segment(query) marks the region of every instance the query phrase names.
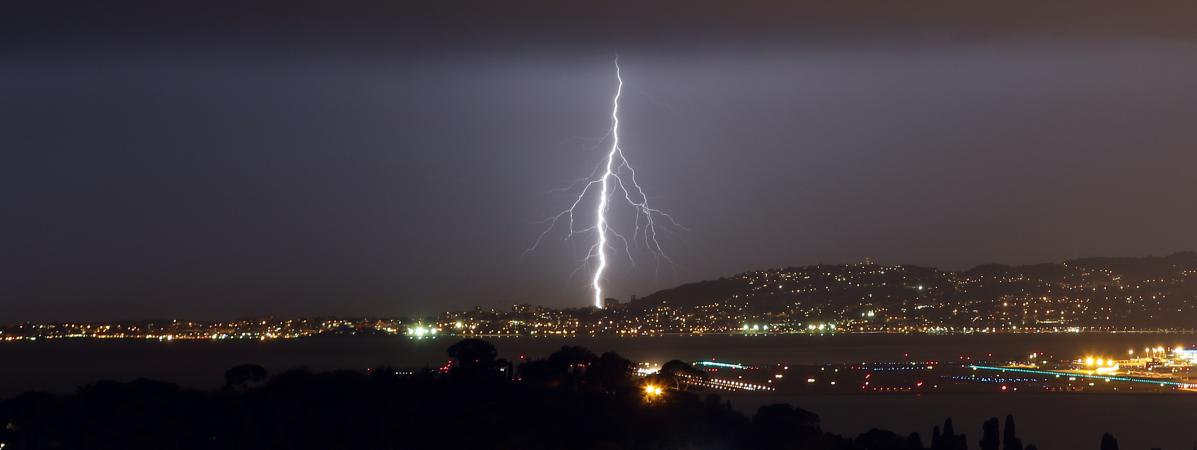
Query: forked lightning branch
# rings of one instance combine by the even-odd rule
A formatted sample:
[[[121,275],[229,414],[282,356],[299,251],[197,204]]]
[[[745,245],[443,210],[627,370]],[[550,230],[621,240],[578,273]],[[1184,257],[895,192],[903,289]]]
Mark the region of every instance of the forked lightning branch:
[[[611,264],[610,251],[622,251],[630,263],[635,264],[632,249],[633,245],[641,245],[651,253],[658,264],[662,260],[672,262],[663,250],[658,238],[658,219],[664,219],[669,226],[681,228],[667,213],[649,206],[648,197],[636,178],[636,173],[621,147],[619,107],[624,84],[617,57],[614,62],[616,85],[611,107],[611,127],[607,136],[611,143],[604,157],[589,176],[574,185],[579,187],[569,207],[547,219],[548,225],[528,251],[535,250],[549,234],[563,222],[569,226],[564,239],[568,241],[583,236],[593,239],[578,270],[588,269],[592,271],[590,280],[594,306],[601,309],[604,305],[603,283],[604,275]],[[632,234],[626,237],[611,226],[612,202],[625,202],[633,212]],[[593,201],[594,219],[588,226],[579,226],[578,213],[587,207],[587,201]]]

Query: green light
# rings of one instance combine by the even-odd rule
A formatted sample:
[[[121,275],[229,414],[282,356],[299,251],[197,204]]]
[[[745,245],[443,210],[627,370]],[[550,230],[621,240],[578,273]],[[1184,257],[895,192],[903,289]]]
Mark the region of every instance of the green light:
[[[1057,377],[1064,376],[1105,380],[1143,383],[1174,386],[1184,388],[1189,384],[1176,382],[1134,378],[1094,375],[1077,374],[1064,372],[1059,372],[1014,368],[1009,368],[975,365],[969,365],[971,369],[992,370],[1007,372],[1025,373],[1045,375],[1053,375]]]
[[[696,365],[712,367],[728,368],[737,369],[746,369],[746,366],[738,364],[713,361],[699,361],[694,364]]]

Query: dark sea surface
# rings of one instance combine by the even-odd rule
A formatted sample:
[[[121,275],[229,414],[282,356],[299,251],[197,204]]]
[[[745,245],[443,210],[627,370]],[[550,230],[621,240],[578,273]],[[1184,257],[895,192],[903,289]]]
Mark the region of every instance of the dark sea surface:
[[[928,394],[795,395],[772,393],[723,395],[748,414],[765,403],[788,402],[820,414],[825,430],[852,436],[875,426],[903,433],[918,431],[929,444],[931,426],[951,416],[975,448],[983,419],[1013,413],[1026,443],[1036,443],[1044,450],[1098,449],[1102,431],[1114,432],[1125,450],[1158,448],[1188,450],[1197,442],[1197,395],[1020,393],[1002,394]],[[446,348],[458,340],[450,336],[419,340],[397,337],[321,338],[267,341],[172,341],[64,340],[0,343],[0,397],[6,398],[28,390],[65,392],[100,379],[125,381],[140,378],[158,379],[210,390],[221,385],[225,369],[243,363],[259,363],[275,373],[302,365],[314,370],[361,370],[384,364],[400,367],[441,366],[447,359]],[[597,352],[614,351],[636,361],[695,360],[712,358],[754,364],[890,361],[909,359],[955,360],[963,356],[999,360],[1020,358],[1034,351],[1068,359],[1084,354],[1124,355],[1127,349],[1197,343],[1197,335],[1181,334],[966,335],[950,336],[856,334],[829,336],[695,336],[567,338],[490,338],[505,358],[545,356],[565,344],[585,346]]]
[[[1094,394],[1054,393],[996,394],[956,394],[918,395],[889,394],[875,395],[773,395],[766,396],[725,395],[737,409],[750,414],[759,406],[779,402],[793,404],[819,414],[824,430],[848,436],[854,436],[872,427],[891,430],[903,435],[917,431],[928,446],[932,427],[950,416],[953,420],[957,431],[967,434],[970,449],[976,449],[983,421],[994,416],[1004,419],[1005,414],[1015,415],[1017,431],[1025,444],[1036,444],[1042,450],[1099,450],[1101,433],[1109,432],[1116,436],[1122,450],[1148,450],[1154,448],[1170,450],[1190,450],[1197,442],[1197,394]]]

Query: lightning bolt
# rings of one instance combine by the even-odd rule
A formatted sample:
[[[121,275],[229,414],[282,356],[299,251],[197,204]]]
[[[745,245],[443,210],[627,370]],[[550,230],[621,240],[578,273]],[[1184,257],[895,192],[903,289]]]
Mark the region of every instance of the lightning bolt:
[[[548,224],[525,254],[535,250],[562,220],[568,219],[568,232],[565,239],[570,240],[576,235],[593,233],[596,238],[576,272],[597,261],[590,284],[594,295],[594,306],[601,309],[604,305],[602,284],[604,274],[609,265],[608,252],[612,238],[619,241],[628,260],[635,265],[631,250],[632,243],[642,244],[654,256],[658,271],[661,260],[674,263],[663,250],[658,239],[657,219],[663,219],[667,225],[684,230],[669,214],[649,206],[647,195],[636,179],[636,173],[620,146],[619,127],[620,123],[619,112],[620,100],[623,90],[623,81],[617,56],[614,61],[617,86],[612,102],[611,127],[606,135],[599,141],[605,141],[610,137],[611,145],[603,159],[588,176],[577,180],[565,190],[573,191],[582,186],[570,206],[542,222]],[[622,235],[610,226],[608,219],[612,200],[618,194],[634,212],[634,228],[630,239]],[[597,185],[597,203],[595,211],[595,223],[590,227],[576,228],[575,214]]]

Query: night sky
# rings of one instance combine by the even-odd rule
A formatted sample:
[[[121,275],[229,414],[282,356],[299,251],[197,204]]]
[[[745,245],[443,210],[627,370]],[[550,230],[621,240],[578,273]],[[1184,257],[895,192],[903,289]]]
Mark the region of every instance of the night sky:
[[[436,6],[381,2],[178,2],[169,6],[124,2],[44,2],[0,10],[0,321],[141,318],[230,318],[251,315],[407,315],[480,305],[505,307],[513,303],[588,306],[587,275],[570,278],[588,241],[564,242],[559,234],[523,257],[547,218],[571,200],[554,190],[586,175],[604,154],[593,145],[608,129],[616,52],[624,72],[622,142],[651,201],[690,228],[661,238],[676,266],[655,271],[650,254],[637,250],[638,268],[616,257],[606,289],[619,298],[758,268],[871,260],[961,269],[985,262],[1030,263],[1098,255],[1136,256],[1197,249],[1197,26],[1197,2],[1137,2],[893,2],[885,7],[753,0],[726,11],[712,2],[543,2],[465,2]]]

